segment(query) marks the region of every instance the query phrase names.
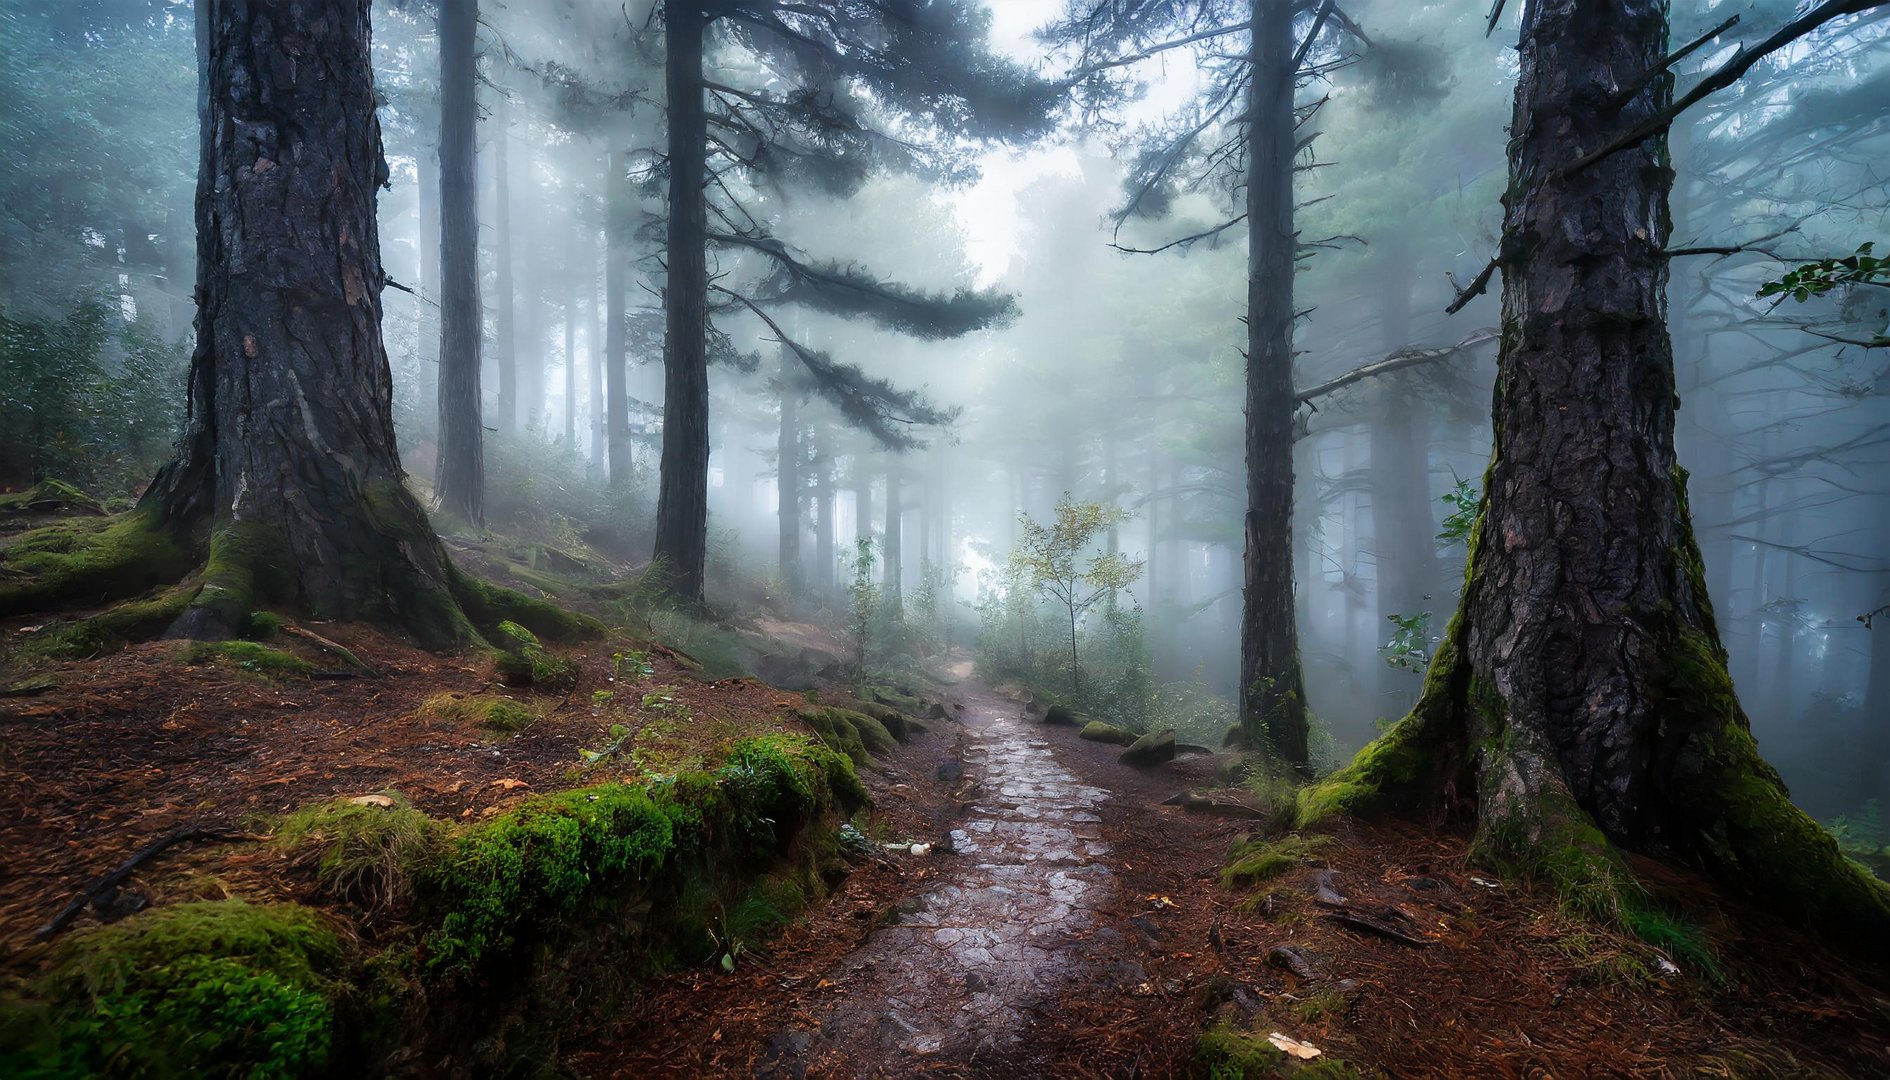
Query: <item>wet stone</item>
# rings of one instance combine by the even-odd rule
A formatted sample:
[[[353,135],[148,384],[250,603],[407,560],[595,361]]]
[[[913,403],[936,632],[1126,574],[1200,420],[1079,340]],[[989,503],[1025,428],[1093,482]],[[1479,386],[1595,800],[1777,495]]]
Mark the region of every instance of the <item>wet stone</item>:
[[[960,719],[966,729],[961,761],[938,766],[939,778],[975,781],[991,802],[975,804],[951,835],[951,849],[976,858],[950,860],[927,892],[895,905],[901,925],[879,930],[837,970],[852,973],[803,1060],[855,1062],[863,1072],[888,1064],[887,1052],[914,1058],[1011,1046],[1059,990],[1099,974],[1088,959],[1108,927],[1095,927],[1097,942],[1087,941],[1094,916],[1114,887],[1108,868],[1097,860],[1109,850],[1100,837],[1097,809],[1108,793],[1082,782],[1062,767],[1049,743],[1030,734],[1030,720],[1018,717],[1009,704],[984,691],[970,698]]]

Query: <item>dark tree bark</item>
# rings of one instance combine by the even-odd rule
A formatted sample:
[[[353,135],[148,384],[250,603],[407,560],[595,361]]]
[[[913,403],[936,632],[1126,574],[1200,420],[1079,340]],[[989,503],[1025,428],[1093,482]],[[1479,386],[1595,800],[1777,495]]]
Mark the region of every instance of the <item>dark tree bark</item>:
[[[494,180],[493,254],[495,271],[495,310],[493,359],[498,383],[494,417],[501,432],[509,433],[517,430],[518,388],[517,342],[509,167],[509,113],[504,96],[499,94],[491,113]]]
[[[707,476],[709,460],[707,342],[706,204],[704,199],[706,122],[703,79],[705,21],[699,4],[688,0],[665,0],[669,185],[668,200],[664,422],[654,560],[661,564],[673,594],[688,602],[703,600],[707,530]]]
[[[614,153],[607,157],[607,210],[605,282],[607,327],[606,331],[604,423],[611,485],[627,486],[634,465],[629,423],[627,360],[626,266],[629,235],[630,200],[627,169],[622,155]]]
[[[441,83],[440,188],[441,343],[438,384],[439,446],[435,493],[444,512],[475,525],[483,522],[484,473],[481,376],[482,316],[479,293],[475,155],[477,51],[476,38],[477,0],[443,0],[440,13]]]
[[[1308,725],[1295,622],[1292,537],[1294,392],[1292,382],[1293,284],[1296,241],[1293,224],[1294,94],[1292,0],[1255,0],[1248,113],[1246,190],[1249,237],[1245,443],[1247,494],[1239,704],[1243,740],[1251,747],[1263,747],[1297,770],[1308,765]]]
[[[801,433],[798,408],[800,392],[792,376],[799,362],[784,345],[778,372],[781,400],[777,443],[778,553],[780,571],[789,597],[799,596],[803,590],[800,543],[802,527],[800,492]]]
[[[174,631],[185,636],[226,637],[242,630],[253,607],[268,603],[323,617],[381,620],[407,626],[426,644],[445,645],[471,636],[454,594],[456,577],[422,510],[404,486],[391,418],[391,377],[380,330],[382,274],[375,209],[377,189],[387,181],[370,72],[369,0],[219,0],[199,5],[200,32],[207,35],[198,195],[198,340],[189,376],[189,421],[176,459],[159,473],[140,504],[144,521],[209,554],[201,586]]]
[[[1386,797],[1435,806],[1441,793],[1474,794],[1479,859],[1545,881],[1572,905],[1628,923],[1643,895],[1616,849],[1626,848],[1707,870],[1728,886],[1866,953],[1890,956],[1890,890],[1838,854],[1834,841],[1791,803],[1775,771],[1761,759],[1727,672],[1673,445],[1675,386],[1665,300],[1671,169],[1660,135],[1572,173],[1564,166],[1656,115],[1672,101],[1672,76],[1657,76],[1625,106],[1611,104],[1618,87],[1637,84],[1667,52],[1665,0],[1536,0],[1523,15],[1503,243],[1503,341],[1494,414],[1495,446],[1461,605],[1414,710],[1337,775],[1301,794],[1301,820]]]

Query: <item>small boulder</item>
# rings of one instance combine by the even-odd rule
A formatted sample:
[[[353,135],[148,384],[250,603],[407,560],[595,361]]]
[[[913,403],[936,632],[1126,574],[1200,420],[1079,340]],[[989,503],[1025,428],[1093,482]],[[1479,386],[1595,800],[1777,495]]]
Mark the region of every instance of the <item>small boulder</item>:
[[[1172,760],[1175,756],[1176,734],[1171,728],[1141,736],[1119,756],[1120,763],[1136,766],[1148,766]]]
[[[1042,718],[1042,722],[1049,725],[1064,726],[1081,726],[1087,722],[1087,716],[1064,704],[1052,704],[1047,709]]]
[[[1128,729],[1102,721],[1091,721],[1083,727],[1078,736],[1085,740],[1124,746],[1129,746],[1137,742],[1138,736]]]

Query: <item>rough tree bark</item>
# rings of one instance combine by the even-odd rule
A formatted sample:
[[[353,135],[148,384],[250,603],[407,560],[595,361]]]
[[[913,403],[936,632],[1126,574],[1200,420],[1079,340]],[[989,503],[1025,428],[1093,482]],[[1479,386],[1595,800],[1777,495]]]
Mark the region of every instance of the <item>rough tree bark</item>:
[[[443,512],[476,525],[483,521],[484,464],[481,407],[481,348],[482,328],[477,261],[477,229],[475,143],[476,113],[475,109],[477,0],[443,0],[440,11],[441,87],[440,187],[441,341],[438,385],[439,449],[435,492]]]
[[[1472,543],[1464,596],[1415,709],[1335,776],[1300,793],[1300,821],[1384,801],[1451,808],[1452,792],[1473,794],[1478,858],[1549,884],[1572,906],[1632,925],[1645,900],[1618,852],[1622,847],[1706,870],[1730,887],[1871,955],[1890,955],[1890,890],[1839,855],[1832,839],[1790,802],[1776,772],[1761,759],[1728,675],[1674,451],[1675,383],[1665,301],[1671,170],[1661,136],[1570,173],[1563,166],[1657,114],[1672,98],[1672,75],[1660,75],[1624,106],[1611,104],[1617,87],[1636,84],[1666,54],[1666,0],[1536,0],[1523,14],[1503,243],[1503,340],[1494,413],[1495,450]]]
[[[241,632],[253,607],[269,601],[318,616],[383,620],[406,626],[428,645],[453,644],[472,635],[454,594],[457,578],[421,509],[404,486],[391,418],[391,378],[380,329],[382,275],[375,210],[377,188],[387,181],[370,71],[369,0],[215,0],[197,8],[207,43],[198,191],[198,340],[189,375],[189,421],[176,459],[155,478],[139,509],[190,549],[207,544],[208,561],[200,588],[173,631],[186,636],[225,637]]]
[[[706,564],[708,467],[709,461],[707,339],[706,205],[703,187],[706,176],[706,120],[703,67],[706,24],[700,4],[691,0],[665,0],[666,80],[668,111],[667,149],[669,166],[664,407],[659,496],[653,561],[659,564],[675,597],[688,602],[702,602]]]
[[[1296,240],[1293,227],[1294,85],[1291,0],[1254,0],[1248,113],[1246,190],[1249,233],[1245,443],[1247,494],[1239,699],[1242,739],[1249,747],[1263,747],[1297,770],[1308,765],[1308,725],[1295,622],[1292,537],[1294,392],[1292,383],[1293,285]]]

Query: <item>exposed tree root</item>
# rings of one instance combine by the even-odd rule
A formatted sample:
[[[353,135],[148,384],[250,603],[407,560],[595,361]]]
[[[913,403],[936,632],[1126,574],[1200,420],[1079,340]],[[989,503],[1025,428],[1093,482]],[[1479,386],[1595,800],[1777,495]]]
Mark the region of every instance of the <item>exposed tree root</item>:
[[[33,651],[56,656],[89,656],[127,643],[164,636],[217,640],[245,636],[258,609],[302,610],[287,544],[269,529],[233,525],[217,530],[200,549],[160,522],[154,511],[142,507],[119,517],[66,521],[25,533],[0,552],[0,616],[114,604],[103,611],[61,626],[30,646]],[[380,563],[359,568],[382,586],[366,611],[306,611],[316,617],[386,621],[406,627],[426,648],[449,649],[491,641],[501,622],[514,622],[551,641],[571,641],[602,634],[607,629],[600,621],[471,577],[458,570],[440,550],[446,580],[433,581],[404,560],[397,568]],[[399,546],[432,540],[422,518],[382,538]],[[381,520],[413,501],[388,499],[376,514]]]

